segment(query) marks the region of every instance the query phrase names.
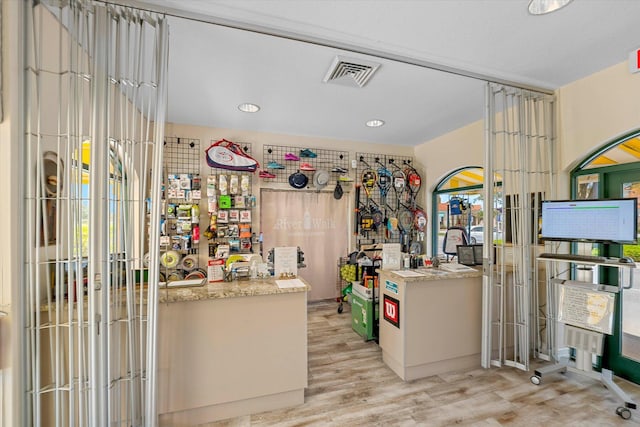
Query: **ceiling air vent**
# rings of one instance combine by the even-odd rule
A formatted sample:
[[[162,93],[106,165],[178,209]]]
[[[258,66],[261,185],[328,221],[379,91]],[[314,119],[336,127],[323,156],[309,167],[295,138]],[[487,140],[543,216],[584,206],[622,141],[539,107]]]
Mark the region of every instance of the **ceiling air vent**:
[[[334,83],[357,87],[364,87],[371,78],[375,72],[380,66],[380,64],[353,58],[344,57],[340,56],[336,56],[323,81],[326,83]]]

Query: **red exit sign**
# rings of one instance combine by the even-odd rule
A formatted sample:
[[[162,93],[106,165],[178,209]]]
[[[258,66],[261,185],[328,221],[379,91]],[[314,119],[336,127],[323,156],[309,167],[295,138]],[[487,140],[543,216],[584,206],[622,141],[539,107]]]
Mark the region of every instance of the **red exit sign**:
[[[640,72],[640,48],[637,48],[637,49],[629,53],[629,69],[631,73],[635,73]]]

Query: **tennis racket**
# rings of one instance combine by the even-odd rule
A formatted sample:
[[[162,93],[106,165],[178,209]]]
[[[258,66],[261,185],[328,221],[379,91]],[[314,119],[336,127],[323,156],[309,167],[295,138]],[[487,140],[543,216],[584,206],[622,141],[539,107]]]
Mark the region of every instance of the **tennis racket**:
[[[422,180],[420,175],[415,168],[408,163],[406,163],[405,173],[407,181],[407,186],[409,190],[410,194],[410,200],[412,208],[415,208],[416,203],[416,199],[420,189]]]
[[[419,208],[415,208],[413,212],[413,225],[416,230],[420,232],[424,232],[425,229],[428,221],[426,213],[421,209]]]
[[[402,203],[403,195],[405,192],[406,181],[406,177],[404,173],[401,169],[396,169],[392,174],[393,182],[393,186],[396,197],[396,205],[399,209],[400,204]]]
[[[399,225],[403,230],[407,232],[411,231],[413,225],[414,219],[414,214],[407,208],[403,206],[398,213],[398,219]]]
[[[383,167],[379,167],[377,172],[378,178],[377,183],[379,188],[381,200],[384,204],[387,195],[391,187],[393,179],[392,173],[387,169]]]
[[[361,181],[368,200],[369,199],[372,191],[376,184],[378,178],[376,172],[372,169],[368,168],[363,171]]]

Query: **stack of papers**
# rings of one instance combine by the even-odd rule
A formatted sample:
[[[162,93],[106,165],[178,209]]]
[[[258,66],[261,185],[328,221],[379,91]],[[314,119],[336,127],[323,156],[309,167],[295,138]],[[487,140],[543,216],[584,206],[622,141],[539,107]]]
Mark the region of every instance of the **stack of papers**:
[[[462,272],[475,271],[475,269],[471,267],[456,263],[441,263],[439,266],[440,269],[451,272]]]
[[[289,279],[287,280],[275,280],[275,281],[277,285],[280,289],[291,288],[306,287],[306,285],[299,279]]]
[[[421,277],[425,276],[424,274],[414,270],[395,270],[392,272],[402,277]]]

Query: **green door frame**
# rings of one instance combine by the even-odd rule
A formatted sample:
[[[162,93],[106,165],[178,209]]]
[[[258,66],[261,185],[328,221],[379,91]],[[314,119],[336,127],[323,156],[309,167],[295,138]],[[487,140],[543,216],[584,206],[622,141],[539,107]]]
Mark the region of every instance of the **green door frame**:
[[[610,194],[611,176],[627,173],[636,173],[640,176],[640,162],[630,163],[586,169],[581,169],[609,149],[629,139],[640,135],[640,132],[634,132],[612,143],[588,157],[588,159],[571,172],[571,198],[577,197],[578,177],[586,175],[598,175],[598,198],[621,197],[621,194]],[[612,370],[619,376],[640,385],[640,363],[636,362],[621,355],[622,341],[622,301],[621,294],[616,295],[614,325],[614,335],[605,335],[605,350],[601,359],[602,367]],[[619,245],[602,245],[600,251],[602,255],[619,257],[623,255],[623,247]],[[618,280],[617,269],[605,269],[601,267],[600,277],[605,278],[609,283],[617,285]]]

